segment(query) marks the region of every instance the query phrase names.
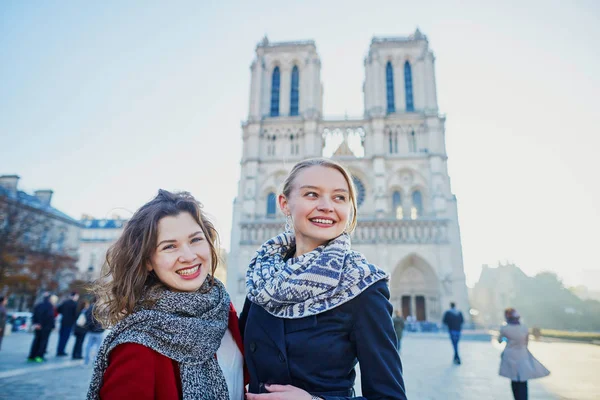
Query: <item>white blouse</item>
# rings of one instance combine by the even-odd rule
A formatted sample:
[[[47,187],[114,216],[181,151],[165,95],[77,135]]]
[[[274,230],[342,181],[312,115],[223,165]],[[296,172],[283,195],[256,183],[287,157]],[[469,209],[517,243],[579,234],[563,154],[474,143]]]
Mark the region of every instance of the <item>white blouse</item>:
[[[225,378],[230,396],[230,400],[244,400],[244,387],[243,364],[243,357],[229,329],[227,329],[217,353],[217,359]]]

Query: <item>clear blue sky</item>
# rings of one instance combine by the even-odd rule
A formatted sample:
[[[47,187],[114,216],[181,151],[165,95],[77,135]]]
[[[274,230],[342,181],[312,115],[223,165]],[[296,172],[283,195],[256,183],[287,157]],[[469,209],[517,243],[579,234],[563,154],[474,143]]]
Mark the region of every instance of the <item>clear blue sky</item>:
[[[362,115],[363,59],[373,36],[412,34],[417,26],[427,35],[435,55],[439,107],[447,116],[447,142],[452,188],[458,199],[466,276],[470,285],[478,279],[481,265],[512,260],[529,274],[552,269],[568,283],[600,287],[600,262],[597,253],[600,236],[600,186],[598,176],[598,94],[600,90],[600,3],[593,1],[507,1],[492,7],[479,1],[308,1],[286,2],[126,1],[78,2],[5,0],[0,5],[0,174],[19,174],[21,190],[54,189],[53,205],[78,219],[83,212],[101,218],[116,212],[125,217],[155,194],[159,188],[188,190],[201,200],[217,222],[225,247],[229,247],[232,202],[237,190],[241,144],[240,121],[247,117],[251,63],[256,45],[266,33],[271,41],[314,39],[321,58],[325,115]]]

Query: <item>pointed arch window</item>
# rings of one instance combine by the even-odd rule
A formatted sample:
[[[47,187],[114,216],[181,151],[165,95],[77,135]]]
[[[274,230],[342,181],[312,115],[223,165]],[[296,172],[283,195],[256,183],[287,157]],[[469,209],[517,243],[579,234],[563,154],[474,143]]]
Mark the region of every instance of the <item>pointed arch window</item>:
[[[409,151],[415,153],[413,152],[417,152],[417,147],[415,131],[413,130],[412,129],[409,135]]]
[[[297,66],[294,66],[292,70],[291,79],[290,105],[290,116],[299,116],[299,71]]]
[[[267,197],[267,208],[266,213],[267,217],[275,217],[276,211],[276,197],[275,193],[271,192],[270,192]]]
[[[278,66],[274,68],[272,76],[271,97],[270,116],[274,117],[279,116],[279,108],[280,86],[280,70]]]
[[[410,64],[407,60],[404,65],[404,71],[405,89],[406,111],[414,111],[413,90],[412,73]]]
[[[270,136],[271,135],[267,135],[266,139],[267,143],[267,155],[270,156],[274,156],[276,152],[276,144],[275,139],[276,141],[276,135]]]
[[[412,219],[416,219],[422,216],[423,214],[422,195],[420,191],[419,190],[415,190],[412,194],[411,220]]]
[[[395,111],[394,83],[393,69],[392,65],[389,60],[386,66],[386,86],[387,108],[387,113],[394,113]]]
[[[392,196],[392,210],[397,220],[398,219],[403,219],[403,211],[402,206],[401,193],[398,191],[394,191],[393,195]]]
[[[389,132],[388,130],[389,149],[389,153],[392,154],[397,154],[398,152],[398,132],[390,130]]]

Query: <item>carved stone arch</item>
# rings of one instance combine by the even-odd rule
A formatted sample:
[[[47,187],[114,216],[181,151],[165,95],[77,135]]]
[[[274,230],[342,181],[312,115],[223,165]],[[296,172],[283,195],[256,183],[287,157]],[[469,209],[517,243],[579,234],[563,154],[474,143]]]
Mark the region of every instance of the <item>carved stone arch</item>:
[[[387,187],[388,208],[392,217],[398,219],[405,219],[405,214],[403,208],[403,204],[406,195],[404,189],[399,185],[395,184]],[[400,195],[400,203],[396,205],[394,202],[394,196],[397,191]]]
[[[403,167],[399,168],[390,174],[387,182],[387,186],[390,187],[397,186],[403,188],[403,194],[409,194],[409,189],[417,182],[425,185],[425,180],[421,173],[417,169],[409,167]]]
[[[282,68],[282,63],[280,59],[278,58],[271,58],[273,59],[269,59],[266,63],[266,70],[271,76],[273,72],[275,68],[275,67],[279,67],[281,72]]]
[[[417,134],[421,134],[425,132],[426,128],[424,124],[418,123],[420,124],[408,124],[398,125],[395,127],[399,130],[398,131],[408,135],[409,134],[413,131]]]
[[[408,193],[409,198],[408,199],[413,206],[413,193],[418,190],[421,194],[421,204],[422,208],[420,216],[427,215],[430,209],[429,198],[429,194],[427,189],[425,185],[419,182],[415,182],[410,188],[409,195]]]
[[[271,173],[265,177],[261,184],[259,193],[266,199],[266,197],[272,190],[277,196],[281,193],[284,180],[288,173],[287,171],[283,170],[278,170]]]
[[[440,280],[431,263],[427,261],[424,257],[415,253],[410,253],[397,263],[392,274],[390,282],[391,297],[391,301],[395,308],[401,311],[405,316],[410,315],[421,321],[427,320],[432,321],[438,321],[441,317],[441,289]]]

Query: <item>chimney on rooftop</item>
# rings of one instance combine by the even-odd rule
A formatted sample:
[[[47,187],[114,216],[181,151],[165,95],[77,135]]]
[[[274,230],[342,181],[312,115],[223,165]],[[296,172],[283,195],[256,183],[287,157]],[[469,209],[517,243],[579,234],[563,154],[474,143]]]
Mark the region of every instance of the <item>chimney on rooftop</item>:
[[[34,193],[36,198],[44,205],[50,205],[53,192],[52,190],[36,190]]]
[[[18,175],[3,175],[1,176],[0,177],[0,187],[1,187],[7,190],[11,193],[15,193],[17,190],[18,182],[20,178]]]

